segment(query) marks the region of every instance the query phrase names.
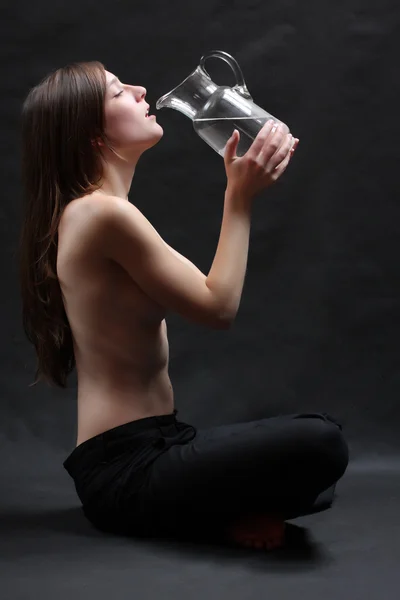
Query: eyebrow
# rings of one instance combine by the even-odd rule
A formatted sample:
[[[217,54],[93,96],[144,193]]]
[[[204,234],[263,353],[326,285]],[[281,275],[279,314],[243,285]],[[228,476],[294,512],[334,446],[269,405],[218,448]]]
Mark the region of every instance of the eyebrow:
[[[118,82],[118,78],[116,77],[114,77],[109,83],[107,86],[108,88],[115,83]]]

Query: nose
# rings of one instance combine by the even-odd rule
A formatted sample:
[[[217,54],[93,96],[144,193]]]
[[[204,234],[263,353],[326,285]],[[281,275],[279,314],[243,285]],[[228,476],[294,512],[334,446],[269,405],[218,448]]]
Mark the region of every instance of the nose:
[[[145,97],[147,93],[147,89],[141,86],[135,86],[135,95],[136,97],[139,101],[145,98]]]

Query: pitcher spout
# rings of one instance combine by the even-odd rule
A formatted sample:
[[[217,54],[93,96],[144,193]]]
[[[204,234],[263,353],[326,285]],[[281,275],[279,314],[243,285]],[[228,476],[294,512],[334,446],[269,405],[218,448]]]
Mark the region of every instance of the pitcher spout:
[[[189,118],[193,120],[195,117],[197,111],[186,101],[182,99],[175,93],[177,88],[159,98],[156,103],[156,109],[159,110],[163,108],[169,108],[177,110],[182,113]]]
[[[158,110],[162,108],[171,108],[179,111],[192,120],[196,118],[197,113],[201,110],[208,100],[218,87],[211,79],[205,71],[199,66],[181,83],[172,90],[158,99],[155,106]]]

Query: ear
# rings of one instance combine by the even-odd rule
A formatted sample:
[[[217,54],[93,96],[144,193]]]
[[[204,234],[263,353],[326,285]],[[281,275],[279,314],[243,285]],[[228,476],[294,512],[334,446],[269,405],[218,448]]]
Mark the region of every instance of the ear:
[[[91,140],[91,143],[93,147],[104,146],[104,144],[102,140],[100,139],[96,140]]]

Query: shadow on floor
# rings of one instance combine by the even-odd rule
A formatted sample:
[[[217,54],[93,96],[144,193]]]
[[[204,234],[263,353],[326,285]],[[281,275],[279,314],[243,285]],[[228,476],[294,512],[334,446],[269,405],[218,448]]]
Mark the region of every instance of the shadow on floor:
[[[46,547],[50,553],[52,545],[50,533],[55,534],[59,542],[59,536],[68,536],[69,543],[75,537],[79,537],[79,544],[85,538],[89,544],[113,543],[117,547],[123,541],[124,547],[130,539],[136,550],[140,548],[152,552],[162,552],[179,556],[183,555],[201,559],[207,557],[229,562],[247,560],[252,567],[264,566],[266,561],[288,566],[300,568],[327,562],[327,557],[323,547],[313,541],[307,529],[291,523],[286,524],[286,545],[282,548],[268,552],[237,547],[224,542],[199,540],[162,538],[146,538],[115,535],[99,531],[93,527],[83,514],[81,507],[66,508],[37,510],[30,512],[12,509],[2,509],[0,516],[0,526],[4,539],[9,536],[15,540],[14,548],[18,553],[38,550],[37,541],[42,539],[41,552]],[[28,542],[36,540],[34,547]]]

